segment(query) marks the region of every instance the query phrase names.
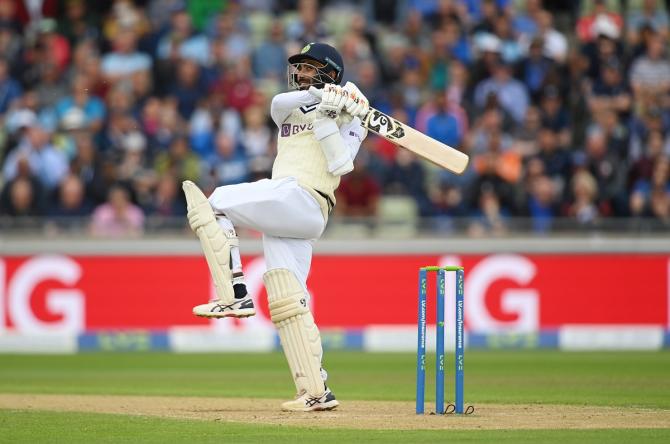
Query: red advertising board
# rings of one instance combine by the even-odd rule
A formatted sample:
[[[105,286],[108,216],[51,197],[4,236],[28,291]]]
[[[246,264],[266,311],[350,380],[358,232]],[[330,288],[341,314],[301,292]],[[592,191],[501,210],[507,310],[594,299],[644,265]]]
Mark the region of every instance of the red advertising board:
[[[308,284],[317,323],[322,327],[358,328],[376,324],[416,324],[418,267],[426,265],[463,265],[465,269],[465,327],[478,333],[503,330],[533,331],[571,325],[643,325],[669,327],[670,256],[650,254],[494,254],[453,256],[399,255],[315,255]],[[48,256],[0,257],[0,331],[77,331],[108,329],[148,329],[163,330],[176,326],[208,325],[209,321],[191,316],[191,306],[207,301],[213,293],[206,264],[200,256]],[[245,257],[245,271],[250,291],[259,302],[260,313],[253,322],[269,322],[262,280],[264,265],[262,257]],[[436,293],[432,278],[428,298]]]

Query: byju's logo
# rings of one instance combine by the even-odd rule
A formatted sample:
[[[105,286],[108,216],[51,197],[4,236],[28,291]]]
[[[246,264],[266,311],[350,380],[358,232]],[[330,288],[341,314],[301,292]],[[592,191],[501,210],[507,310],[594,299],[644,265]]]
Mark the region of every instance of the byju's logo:
[[[287,137],[290,135],[291,129],[291,124],[282,124],[281,131],[281,136],[283,137]]]
[[[286,123],[281,125],[281,137],[287,137],[291,136],[296,135],[304,131],[310,131],[313,129],[313,125],[311,123],[307,124],[290,124]]]

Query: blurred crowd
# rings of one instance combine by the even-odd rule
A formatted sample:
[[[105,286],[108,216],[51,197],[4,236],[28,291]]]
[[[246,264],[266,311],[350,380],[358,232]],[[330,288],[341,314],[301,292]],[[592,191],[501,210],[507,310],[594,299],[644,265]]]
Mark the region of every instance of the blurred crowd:
[[[670,78],[668,2],[652,0],[399,0],[327,1],[305,0],[122,0],[87,2],[83,0],[0,0],[0,218],[17,226],[47,221],[51,230],[67,230],[80,220],[96,236],[140,235],[149,223],[184,219],[185,205],[179,182],[192,179],[208,193],[218,186],[269,177],[275,150],[276,129],[268,116],[271,97],[286,90],[286,58],[311,41],[326,41],[340,50],[345,62],[344,81],[354,81],[377,108],[435,138],[470,154],[472,161],[461,177],[443,171],[378,137],[368,137],[355,163],[356,170],[343,178],[335,211],[341,217],[376,216],[385,196],[406,196],[416,203],[416,212],[440,230],[449,230],[455,220],[467,220],[471,235],[504,234],[513,218],[526,217],[535,232],[549,232],[558,220],[572,220],[578,226],[592,227],[612,218],[670,229]]]

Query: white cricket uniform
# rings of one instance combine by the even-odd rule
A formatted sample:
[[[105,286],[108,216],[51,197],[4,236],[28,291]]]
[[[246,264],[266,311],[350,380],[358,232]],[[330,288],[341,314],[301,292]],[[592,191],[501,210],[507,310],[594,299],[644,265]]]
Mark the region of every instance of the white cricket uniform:
[[[295,274],[307,294],[306,280],[310,269],[313,242],[321,236],[326,225],[329,211],[335,202],[334,193],[340,182],[340,178],[328,172],[327,160],[312,130],[318,102],[308,91],[292,91],[274,96],[271,107],[271,115],[279,130],[277,156],[273,164],[272,179],[265,179],[254,182],[218,187],[209,198],[210,203],[218,216],[219,223],[224,229],[233,230],[232,226],[252,229],[263,233],[264,256],[268,270],[283,268],[290,270]],[[348,147],[353,161],[367,132],[357,117],[346,123],[337,122],[344,142]],[[233,257],[233,269],[239,260]]]

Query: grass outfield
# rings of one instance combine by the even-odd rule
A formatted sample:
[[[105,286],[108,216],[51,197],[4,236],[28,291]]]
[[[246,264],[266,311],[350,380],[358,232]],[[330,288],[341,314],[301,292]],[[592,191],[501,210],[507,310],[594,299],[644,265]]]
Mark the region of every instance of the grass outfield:
[[[0,355],[0,393],[192,396],[289,399],[292,394],[292,386],[283,356],[279,353],[187,355],[148,353],[144,354],[84,354],[68,356],[40,356]],[[209,442],[293,442],[311,437],[325,442],[340,441],[427,442],[446,437],[463,442],[629,442],[636,439],[642,442],[670,442],[670,423],[662,429],[628,429],[635,425],[623,423],[616,428],[599,430],[417,430],[410,431],[321,429],[209,421],[199,421],[88,413],[0,410],[0,442]],[[466,404],[526,404],[629,407],[670,410],[670,352],[573,353],[552,351],[467,351],[466,356]],[[371,400],[410,401],[414,400],[415,354],[369,354],[349,352],[329,352],[324,362],[330,374],[329,383],[340,400]],[[452,374],[447,374],[447,399],[451,399]],[[429,361],[427,381],[433,382],[432,365]],[[432,383],[427,386],[427,399],[432,399]]]

